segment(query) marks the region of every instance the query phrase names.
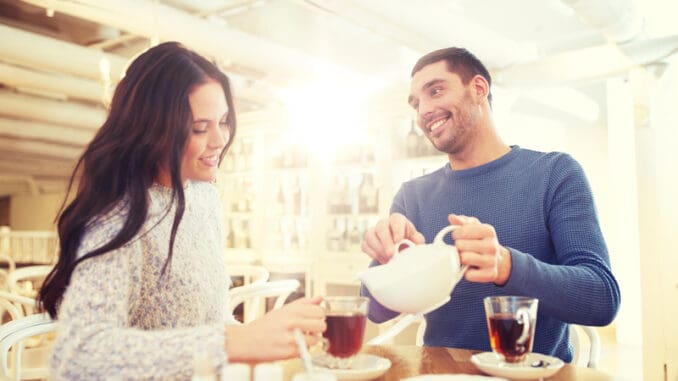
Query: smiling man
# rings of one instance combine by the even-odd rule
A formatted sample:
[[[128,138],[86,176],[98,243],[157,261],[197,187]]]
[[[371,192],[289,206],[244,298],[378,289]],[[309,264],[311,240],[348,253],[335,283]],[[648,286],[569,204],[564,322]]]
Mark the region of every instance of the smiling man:
[[[408,104],[416,111],[418,124],[424,134],[438,150],[447,154],[449,162],[436,171],[404,183],[392,202],[390,216],[381,220],[366,233],[361,249],[373,259],[372,266],[388,263],[395,251],[395,243],[406,238],[418,243],[431,242],[438,231],[450,224],[461,225],[447,240],[458,248],[461,263],[470,266],[463,279],[454,289],[448,303],[426,315],[425,345],[490,350],[483,304],[483,297],[495,295],[515,295],[539,298],[539,309],[533,351],[558,357],[568,362],[572,360],[572,348],[569,343],[568,323],[599,326],[608,325],[614,318],[620,305],[620,290],[610,268],[609,257],[599,224],[589,184],[580,165],[568,154],[556,152],[545,153],[505,144],[497,133],[492,119],[490,74],[481,62],[467,50],[453,47],[432,52],[422,57],[413,68]],[[383,322],[399,315],[372,300],[369,317],[376,322]],[[426,279],[412,279],[411,282],[426,282]],[[362,293],[369,296],[369,291],[363,287]]]

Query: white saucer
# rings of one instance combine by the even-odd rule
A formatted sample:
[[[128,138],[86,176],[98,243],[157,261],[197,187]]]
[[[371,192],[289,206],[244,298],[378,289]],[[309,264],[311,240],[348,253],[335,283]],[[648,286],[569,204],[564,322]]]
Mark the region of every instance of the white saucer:
[[[427,375],[423,375],[406,378],[399,381],[509,381],[505,378],[490,377],[482,375],[455,374],[454,374],[432,374]]]
[[[563,361],[557,358],[537,353],[533,353],[529,354],[523,364],[511,364],[505,363],[501,357],[492,352],[483,352],[471,356],[471,360],[475,366],[485,373],[493,376],[504,377],[517,380],[530,379],[536,379],[550,377],[561,369],[564,364]],[[529,364],[541,362],[546,365],[534,367]]]
[[[391,361],[385,358],[369,354],[358,354],[353,360],[352,365],[350,369],[332,369],[319,364],[327,364],[327,355],[314,356],[313,359],[314,368],[319,372],[328,372],[334,374],[339,381],[360,380],[369,380],[383,375],[391,366]]]

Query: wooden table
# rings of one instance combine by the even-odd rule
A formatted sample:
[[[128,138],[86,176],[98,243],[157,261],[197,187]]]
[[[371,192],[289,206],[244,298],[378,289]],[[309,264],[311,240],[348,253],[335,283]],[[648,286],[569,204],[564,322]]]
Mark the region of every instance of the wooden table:
[[[382,376],[374,380],[380,381],[396,381],[405,378],[425,374],[484,374],[469,360],[472,354],[479,352],[463,349],[436,347],[424,347],[404,345],[390,345],[386,346],[365,346],[361,352],[368,353],[389,359],[392,364],[390,369]],[[567,364],[554,375],[544,381],[614,381],[619,379],[602,371]],[[281,362],[285,372],[285,380],[291,380],[293,375],[304,371],[300,359],[293,359]]]

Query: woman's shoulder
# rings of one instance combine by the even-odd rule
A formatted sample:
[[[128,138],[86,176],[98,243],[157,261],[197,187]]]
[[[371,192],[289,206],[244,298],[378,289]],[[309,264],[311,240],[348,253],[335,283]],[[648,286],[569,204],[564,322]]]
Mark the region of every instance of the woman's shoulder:
[[[207,195],[218,195],[218,190],[216,184],[212,182],[198,181],[188,181],[187,191],[193,193]]]
[[[111,241],[121,230],[129,212],[128,204],[126,200],[121,200],[107,211],[93,218],[87,223],[77,256],[81,256],[89,252],[98,248]]]

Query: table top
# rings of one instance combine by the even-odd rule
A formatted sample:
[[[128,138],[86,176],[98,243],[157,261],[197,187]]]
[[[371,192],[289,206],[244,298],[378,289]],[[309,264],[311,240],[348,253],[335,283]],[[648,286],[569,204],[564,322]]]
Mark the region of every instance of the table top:
[[[479,352],[464,349],[437,347],[423,347],[411,345],[387,345],[383,346],[365,346],[361,352],[389,359],[391,363],[390,369],[383,375],[374,380],[381,381],[394,381],[409,377],[426,374],[461,374],[484,375],[470,360],[471,356]],[[565,364],[557,373],[545,380],[549,381],[615,381],[615,377],[599,370]],[[285,380],[291,380],[294,374],[304,371],[300,359],[292,359],[281,362],[285,372]]]

